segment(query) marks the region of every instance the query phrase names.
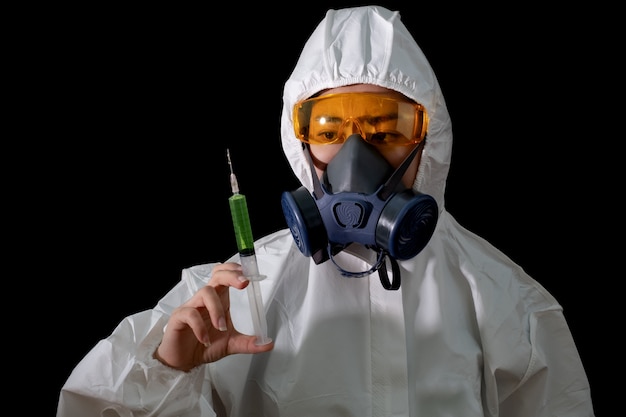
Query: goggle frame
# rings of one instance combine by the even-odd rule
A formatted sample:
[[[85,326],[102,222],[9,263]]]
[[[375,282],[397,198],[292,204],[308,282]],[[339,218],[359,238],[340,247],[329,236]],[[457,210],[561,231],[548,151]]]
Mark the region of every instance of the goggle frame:
[[[421,143],[427,133],[429,118],[424,106],[411,100],[392,97],[387,93],[351,92],[324,95],[302,100],[295,104],[293,110],[293,124],[295,137],[304,143],[317,145],[342,144],[349,135],[341,133],[349,122],[355,124],[361,137],[367,142],[379,146],[407,146]],[[396,128],[403,119],[406,128],[406,120],[412,119],[411,133],[407,134],[394,129],[393,131],[382,131],[386,135],[393,135],[402,139],[387,143],[374,136],[382,133],[376,130],[376,126],[364,122],[364,120],[380,119],[380,115],[353,115],[347,116],[345,110],[346,104],[353,108],[355,103],[362,106],[370,104],[379,108],[394,108],[389,104],[394,104],[396,111],[396,119],[387,117],[383,118],[388,124],[388,120],[396,120]],[[338,101],[337,108],[331,115],[333,119],[342,120],[337,129],[322,133],[337,133],[334,139],[322,140],[311,137],[310,127],[314,107],[322,102],[327,105],[333,101]],[[395,114],[387,111],[386,116]]]

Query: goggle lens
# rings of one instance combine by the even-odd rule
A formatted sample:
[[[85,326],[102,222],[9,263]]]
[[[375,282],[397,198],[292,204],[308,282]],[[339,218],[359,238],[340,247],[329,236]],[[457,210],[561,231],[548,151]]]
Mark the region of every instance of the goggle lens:
[[[371,93],[344,93],[340,94],[331,94],[301,101],[294,106],[293,118],[296,137],[303,142],[316,145],[331,144],[342,144],[352,133],[359,133],[363,139],[369,143],[379,146],[403,146],[417,144],[422,141],[427,131],[428,119],[426,111],[422,105],[411,101],[392,98],[387,95]]]

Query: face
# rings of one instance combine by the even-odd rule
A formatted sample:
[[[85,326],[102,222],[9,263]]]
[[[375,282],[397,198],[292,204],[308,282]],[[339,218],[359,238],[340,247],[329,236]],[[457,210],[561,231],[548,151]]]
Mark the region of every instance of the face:
[[[328,164],[337,153],[343,144],[336,144],[318,145],[310,144],[310,150],[314,163],[318,177],[321,177]],[[376,93],[388,93],[389,97],[396,98],[403,98],[404,96],[396,91],[373,85],[365,84],[353,85],[335,88],[324,91],[320,96],[337,93],[365,92]],[[413,149],[416,145],[411,146],[394,146],[378,147],[378,150],[391,166],[397,168]],[[419,152],[410,165],[402,178],[402,182],[407,188],[411,188],[416,176],[421,156],[421,152]],[[348,125],[345,129],[355,129],[355,132],[347,131],[344,133],[348,136],[352,133],[356,133],[356,127]]]

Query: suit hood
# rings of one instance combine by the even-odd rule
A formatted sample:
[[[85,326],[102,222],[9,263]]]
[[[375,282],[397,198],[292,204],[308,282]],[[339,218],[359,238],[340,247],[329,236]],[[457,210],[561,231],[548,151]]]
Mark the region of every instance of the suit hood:
[[[376,85],[397,91],[425,106],[429,117],[429,125],[418,173],[413,186],[413,190],[433,196],[442,211],[444,206],[444,193],[451,155],[452,139],[451,122],[439,84],[431,66],[420,48],[401,20],[399,12],[376,6],[367,6],[328,11],[305,44],[293,71],[284,86],[281,122],[281,137],[284,153],[295,175],[305,187],[312,191],[311,171],[305,156],[302,143],[294,135],[292,108],[299,100],[310,97],[324,89],[363,83]]]

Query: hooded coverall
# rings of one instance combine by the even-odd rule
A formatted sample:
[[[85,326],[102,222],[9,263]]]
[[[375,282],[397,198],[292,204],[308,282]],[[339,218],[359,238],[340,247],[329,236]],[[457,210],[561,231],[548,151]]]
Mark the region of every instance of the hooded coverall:
[[[437,199],[440,215],[433,236],[423,251],[410,260],[399,261],[402,283],[398,291],[385,290],[375,274],[364,278],[343,278],[331,261],[317,265],[298,251],[288,228],[255,241],[259,270],[268,277],[261,282],[269,335],[276,343],[273,351],[254,355],[232,355],[186,372],[171,369],[152,358],[171,312],[208,282],[214,263],[183,269],[181,281],[151,309],[125,318],[107,339],[101,340],[74,369],[60,393],[57,417],[130,416],[329,417],[333,416],[494,417],[593,417],[589,383],[560,304],[519,266],[491,244],[458,224],[444,206],[444,191],[451,157],[452,137],[451,123],[439,84],[428,61],[400,19],[399,14],[377,6],[329,11],[310,37],[284,89],[281,134],[284,152],[296,176],[311,191],[311,173],[301,143],[294,137],[291,112],[295,103],[324,89],[364,82],[394,89],[425,106],[431,120],[414,188]],[[230,290],[233,325],[243,333],[254,334],[246,291]],[[375,258],[374,252],[350,247],[336,255],[337,262],[353,271],[368,270]],[[238,254],[228,261],[238,261]]]

